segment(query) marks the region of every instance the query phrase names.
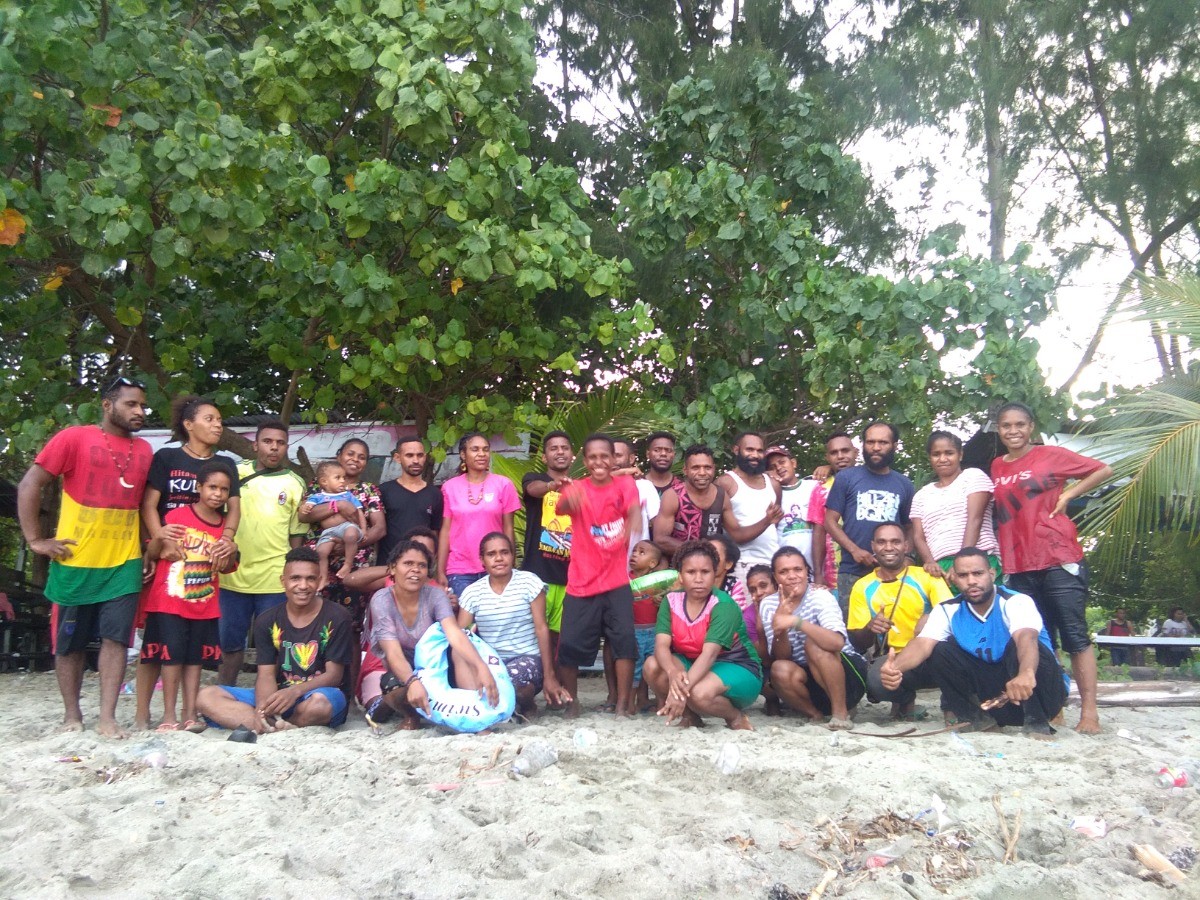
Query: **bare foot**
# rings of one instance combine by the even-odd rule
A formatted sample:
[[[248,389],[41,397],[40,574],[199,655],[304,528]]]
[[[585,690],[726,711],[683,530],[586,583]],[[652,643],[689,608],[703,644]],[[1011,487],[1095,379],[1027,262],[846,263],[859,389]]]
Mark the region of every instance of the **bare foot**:
[[[280,717],[275,720],[273,725],[274,731],[279,732],[294,729],[300,727]]]
[[[150,724],[149,720],[139,719],[135,719],[134,728],[135,731],[145,731],[150,729]]]
[[[1080,722],[1076,727],[1076,732],[1082,734],[1099,734],[1102,730],[1096,713],[1091,715],[1081,716]]]
[[[96,732],[103,737],[120,740],[127,738],[128,734],[114,721],[99,721],[96,726]]]
[[[349,562],[348,562],[340,568],[336,574],[338,578],[344,580],[353,570]]]
[[[753,726],[746,714],[742,713],[739,717],[732,722],[727,724],[727,727],[732,730],[741,730],[754,731]]]
[[[704,727],[704,723],[697,714],[689,709],[684,711],[684,713],[673,723],[674,727],[684,728],[693,727],[700,728]]]
[[[565,711],[564,718],[569,719],[576,719],[581,715],[582,707],[579,701],[575,700],[565,706]]]
[[[1060,726],[1065,724],[1065,712],[1061,709],[1056,716],[1050,720],[1050,724],[1056,726]]]
[[[318,581],[316,592],[320,593],[325,590],[329,583],[328,577],[321,577]]]
[[[60,728],[60,733],[76,733],[84,731],[84,725],[81,720],[69,719],[65,719]]]
[[[853,722],[848,718],[832,716],[826,724],[829,729],[834,731],[845,730],[853,729]]]
[[[421,722],[418,716],[408,716],[400,723],[398,725],[396,730],[401,731],[414,731],[420,729]]]
[[[781,701],[777,697],[765,699],[765,713],[767,716],[776,717],[782,715]]]

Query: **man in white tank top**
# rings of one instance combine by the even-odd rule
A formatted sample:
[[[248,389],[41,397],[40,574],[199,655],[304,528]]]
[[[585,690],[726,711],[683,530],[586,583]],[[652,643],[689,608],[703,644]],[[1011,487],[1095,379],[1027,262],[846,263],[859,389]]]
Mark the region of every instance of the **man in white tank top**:
[[[729,529],[729,533],[741,550],[741,557],[734,570],[739,580],[745,583],[745,576],[750,567],[757,564],[769,564],[779,544],[776,526],[782,518],[780,485],[766,475],[765,445],[762,436],[754,432],[743,432],[737,436],[731,450],[735,467],[721,476],[717,483],[726,492],[738,529]]]

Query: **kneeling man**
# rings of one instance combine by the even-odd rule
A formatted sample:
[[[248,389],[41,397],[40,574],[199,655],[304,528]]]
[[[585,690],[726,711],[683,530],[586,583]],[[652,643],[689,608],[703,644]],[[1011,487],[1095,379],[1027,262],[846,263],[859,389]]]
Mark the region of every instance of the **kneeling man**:
[[[922,631],[898,655],[893,648],[879,673],[885,689],[898,690],[905,674],[928,660],[928,671],[942,692],[942,707],[960,720],[981,725],[983,705],[999,725],[1022,725],[1028,733],[1047,735],[1055,733],[1048,723],[1060,712],[1067,696],[1063,673],[1032,598],[995,585],[987,554],[974,547],[961,549],[954,557],[953,572],[961,594],[935,607]]]
[[[318,554],[308,547],[299,547],[287,552],[281,580],[286,602],[261,613],[254,621],[254,639],[257,656],[257,677],[254,689],[229,686],[204,687],[198,698],[198,710],[212,722],[227,728],[244,727],[260,734],[295,727],[318,725],[337,727],[345,721],[348,703],[340,687],[345,669],[354,651],[351,616],[338,604],[320,599],[317,593],[320,571]]]

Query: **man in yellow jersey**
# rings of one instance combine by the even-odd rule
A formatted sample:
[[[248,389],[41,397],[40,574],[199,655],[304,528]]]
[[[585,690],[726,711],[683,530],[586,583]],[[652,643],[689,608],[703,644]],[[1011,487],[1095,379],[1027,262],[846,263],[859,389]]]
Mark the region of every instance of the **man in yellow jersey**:
[[[96,731],[107,737],[122,738],[126,735],[116,722],[115,711],[126,663],[143,575],[138,512],[145,488],[152,454],[148,442],[134,436],[145,423],[145,395],[143,385],[121,376],[102,392],[102,424],[71,426],[53,435],[25,474],[18,488],[18,515],[24,538],[33,552],[51,558],[45,596],[55,603],[57,623],[55,634],[56,674],[64,706],[64,731],[82,731],[83,719],[80,700],[87,645],[99,637],[100,713]],[[63,488],[59,518],[54,536],[42,538],[39,514],[43,489],[61,476]]]
[[[950,598],[953,593],[944,579],[929,575],[921,566],[909,565],[909,544],[903,528],[896,522],[886,522],[875,526],[870,549],[876,561],[875,568],[854,583],[849,599],[848,632],[851,643],[863,654],[874,646],[876,657],[868,673],[868,695],[872,702],[891,701],[893,718],[914,718],[916,690],[936,686],[928,672],[920,666],[905,673],[903,684],[895,690],[886,690],[880,679],[880,669],[890,649],[901,650],[912,640],[925,616],[938,604]]]
[[[303,543],[307,528],[296,516],[304,500],[306,486],[298,474],[287,468],[288,429],[281,421],[269,420],[257,426],[255,441],[255,459],[244,461],[238,467],[241,502],[241,519],[236,537],[240,558],[239,568],[221,579],[220,643],[223,651],[217,677],[221,685],[235,685],[243,663],[247,634],[255,617],[284,602],[280,581],[287,552]]]

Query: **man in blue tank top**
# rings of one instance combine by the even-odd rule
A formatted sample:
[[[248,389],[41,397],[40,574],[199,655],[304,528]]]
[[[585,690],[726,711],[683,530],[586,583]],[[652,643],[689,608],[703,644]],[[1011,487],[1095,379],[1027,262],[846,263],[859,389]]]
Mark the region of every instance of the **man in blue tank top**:
[[[970,546],[954,556],[953,572],[961,594],[933,608],[922,631],[898,654],[892,649],[880,672],[883,685],[890,691],[899,688],[904,673],[929,660],[928,672],[942,691],[942,706],[960,721],[981,725],[984,708],[1001,725],[1021,725],[1026,732],[1038,737],[1055,733],[1049,723],[1061,710],[1066,700],[1066,681],[1037,608],[1029,596],[996,586],[986,553]]]

